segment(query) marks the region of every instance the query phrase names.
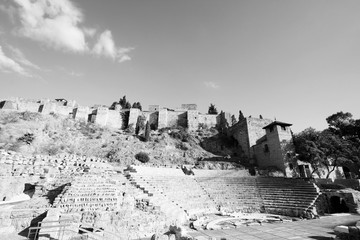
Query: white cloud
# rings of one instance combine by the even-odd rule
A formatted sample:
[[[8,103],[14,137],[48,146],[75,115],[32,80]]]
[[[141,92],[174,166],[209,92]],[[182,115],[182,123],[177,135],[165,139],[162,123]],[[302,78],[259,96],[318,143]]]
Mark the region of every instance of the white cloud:
[[[126,53],[133,49],[127,48],[118,48],[115,44],[110,30],[105,31],[99,35],[93,47],[89,47],[89,40],[94,43],[94,38],[97,32],[97,29],[82,26],[84,18],[81,10],[77,7],[69,0],[13,0],[16,4],[17,8],[17,12],[20,22],[20,26],[16,32],[20,35],[42,43],[52,48],[68,52],[83,53],[88,53],[97,55],[107,57],[116,61],[123,62],[131,59]]]
[[[219,88],[219,84],[218,86],[215,82],[210,81],[208,82],[204,82],[204,83],[206,87],[215,89]]]
[[[94,54],[98,55],[102,55],[118,61],[123,62],[131,59],[126,53],[130,51],[132,49],[124,48],[119,48],[121,49],[116,48],[115,43],[114,43],[111,31],[107,30],[106,29],[99,37],[97,42],[92,50]]]
[[[27,72],[21,65],[12,59],[5,55],[5,54],[3,51],[1,45],[0,48],[0,70],[7,73],[12,72],[14,72],[26,77],[32,77],[32,75]]]
[[[26,66],[37,70],[41,70],[41,68],[37,65],[28,60],[25,56],[21,50],[15,47],[8,45],[7,47],[11,50],[14,60],[15,60],[19,63]]]
[[[76,72],[72,71],[68,74],[71,76],[76,77],[80,77],[84,76],[84,73]]]
[[[69,0],[40,0],[36,1],[24,0],[14,0],[18,6],[18,13],[20,20],[21,26],[18,30],[19,34],[57,49],[75,52],[82,52],[86,50],[87,46],[84,33],[78,25],[83,21],[83,16],[80,10],[73,5]]]

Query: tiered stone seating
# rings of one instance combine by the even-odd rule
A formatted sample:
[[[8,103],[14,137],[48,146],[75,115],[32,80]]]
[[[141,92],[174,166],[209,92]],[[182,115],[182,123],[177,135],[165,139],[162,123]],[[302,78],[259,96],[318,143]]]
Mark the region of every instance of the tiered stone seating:
[[[118,203],[118,193],[115,185],[108,183],[105,178],[95,175],[86,174],[80,177],[76,177],[70,186],[66,186],[62,194],[57,197],[54,204],[57,207],[61,208],[63,212],[93,211],[103,210],[107,210],[112,211],[117,209]]]
[[[236,169],[232,170],[208,170],[196,169],[191,170],[194,172],[195,177],[207,177],[211,178],[220,177],[220,178],[225,177],[251,177],[251,176],[248,170],[240,170]]]
[[[196,180],[216,203],[219,209],[224,212],[238,212],[249,213],[260,212],[262,204],[262,200],[258,190],[256,182],[256,178],[252,177],[245,178],[243,177],[232,177],[224,175],[223,177],[196,177]]]
[[[263,205],[266,212],[270,213],[294,216],[303,216],[307,212],[312,210],[313,205],[320,193],[313,183],[309,183],[304,181],[300,179],[282,178],[263,178],[259,177],[257,180],[258,188],[261,196],[263,200]]]
[[[178,213],[184,212],[188,215],[208,213],[217,211],[215,203],[211,200],[205,192],[192,176],[185,175],[181,169],[169,168],[153,168],[138,166],[133,166],[133,172],[130,171],[131,179],[134,183],[151,197],[151,201],[155,204],[159,204],[161,208],[163,205],[173,205],[173,210],[177,208]]]
[[[263,212],[295,216],[302,216],[307,212],[311,210],[314,203],[319,194],[317,188],[312,184],[299,179],[283,178],[246,177],[233,177],[233,175],[224,173],[222,175],[220,171],[214,172],[214,177],[203,177],[210,174],[203,172],[202,174],[200,169],[194,173],[198,182],[218,205],[221,210],[227,212]]]

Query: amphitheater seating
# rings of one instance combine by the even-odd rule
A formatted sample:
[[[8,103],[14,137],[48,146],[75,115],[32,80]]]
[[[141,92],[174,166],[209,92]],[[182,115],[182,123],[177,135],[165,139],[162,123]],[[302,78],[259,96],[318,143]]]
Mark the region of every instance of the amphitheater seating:
[[[311,184],[299,179],[281,178],[252,177],[248,175],[246,171],[230,170],[194,170],[194,176],[185,175],[181,169],[169,168],[155,168],[134,166],[128,169],[131,181],[138,187],[151,197],[155,205],[158,200],[158,204],[173,203],[188,214],[188,216],[193,214],[214,213],[220,211],[230,213],[234,212],[251,213],[263,212],[295,216],[301,216],[307,211],[311,210],[316,199],[319,194],[317,189]]]
[[[224,177],[196,177],[196,179],[199,184],[209,195],[216,203],[221,211],[230,212],[240,212],[247,213],[260,212],[262,201],[260,195],[256,186],[256,178],[252,177],[245,178],[241,177],[230,177],[226,176]]]
[[[174,204],[188,215],[216,212],[216,206],[214,202],[196,181],[193,177],[184,174],[181,169],[169,168],[150,168],[133,166],[133,170],[131,173],[131,180],[140,188],[153,197],[153,202],[162,201],[162,203],[169,202]]]
[[[258,177],[257,182],[259,192],[263,200],[263,204],[265,211],[270,213],[287,215],[294,216],[301,216],[307,211],[312,210],[313,205],[315,201],[319,195],[319,190],[311,183],[306,182],[302,179],[280,178],[264,178]]]

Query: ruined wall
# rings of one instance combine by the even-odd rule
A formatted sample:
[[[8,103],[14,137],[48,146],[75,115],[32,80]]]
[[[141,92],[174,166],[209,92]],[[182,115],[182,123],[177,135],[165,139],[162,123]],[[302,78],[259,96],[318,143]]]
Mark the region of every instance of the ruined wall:
[[[60,115],[67,116],[68,116],[73,113],[73,107],[69,106],[58,106],[60,105],[56,106],[55,111],[55,113]]]
[[[167,109],[160,109],[158,117],[158,127],[159,129],[164,128],[168,127],[167,126],[168,118],[168,113]]]
[[[145,116],[146,120],[147,121],[149,122],[151,129],[157,129],[158,123],[158,112],[143,112],[141,113]]]
[[[6,101],[2,101],[1,105],[0,103],[1,109],[8,110],[17,110],[17,103],[14,101],[4,100]]]
[[[40,105],[42,104],[35,102],[25,102],[21,101],[17,103],[17,110],[22,111],[39,112],[40,108]]]
[[[209,128],[214,127],[219,123],[219,120],[218,115],[206,114],[199,114],[198,116],[198,120],[199,124],[202,124]]]
[[[107,119],[106,126],[114,128],[121,128],[123,127],[122,116],[120,112],[121,111],[113,110],[108,110],[108,115]]]
[[[94,123],[99,125],[102,126],[106,126],[106,125],[108,118],[108,113],[109,109],[107,108],[102,107],[98,107],[96,110],[95,114],[95,118]]]
[[[78,107],[73,109],[73,117],[75,120],[88,121],[88,119],[90,111],[89,107],[82,107],[78,106]]]
[[[152,112],[149,114],[149,118],[148,120],[151,128],[153,129],[157,129],[158,127],[158,119],[159,113],[157,112]]]
[[[197,110],[191,110],[187,111],[187,124],[188,128],[190,131],[194,131],[198,129],[199,127],[199,114]]]
[[[188,110],[197,110],[197,104],[181,104],[181,109]]]
[[[239,122],[230,128],[229,128],[227,133],[228,137],[232,137],[236,139],[243,152],[247,157],[251,157],[250,154],[250,148],[248,136],[248,130],[247,123],[246,119],[243,119],[243,120]]]
[[[40,111],[43,115],[44,114],[56,113],[56,108],[58,105],[57,103],[51,102],[47,102],[49,103],[45,103],[40,106]]]
[[[134,128],[136,127],[137,121],[140,114],[140,110],[136,108],[132,108],[131,107],[130,112],[129,118],[128,125],[133,124]]]
[[[160,110],[160,106],[158,105],[149,105],[148,107],[148,111],[151,112],[159,111]]]
[[[168,111],[167,114],[167,127],[175,127],[179,126],[183,127],[187,127],[187,112],[185,111]]]

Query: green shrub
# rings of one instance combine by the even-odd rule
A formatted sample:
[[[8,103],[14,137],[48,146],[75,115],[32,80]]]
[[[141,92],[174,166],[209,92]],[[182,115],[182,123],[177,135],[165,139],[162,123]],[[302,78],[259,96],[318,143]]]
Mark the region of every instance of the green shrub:
[[[18,142],[22,142],[27,144],[30,145],[33,141],[35,138],[34,134],[30,133],[27,133],[25,134],[21,137],[17,139]]]
[[[150,159],[148,154],[144,152],[140,152],[136,154],[135,157],[136,159],[143,163],[149,162]]]
[[[169,135],[173,138],[178,139],[184,142],[188,142],[189,141],[191,136],[190,135],[184,128],[179,128],[178,131],[174,130],[176,131],[171,131]]]

